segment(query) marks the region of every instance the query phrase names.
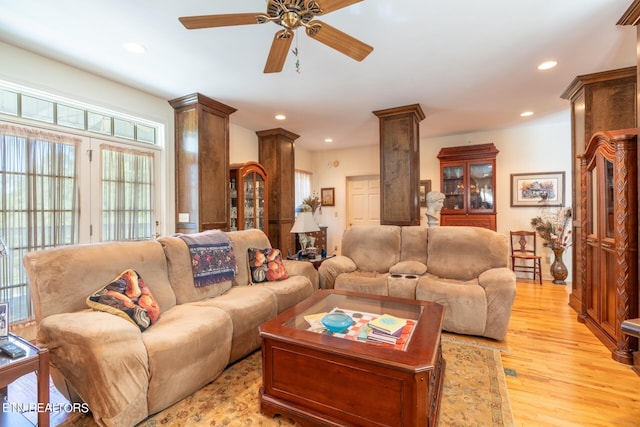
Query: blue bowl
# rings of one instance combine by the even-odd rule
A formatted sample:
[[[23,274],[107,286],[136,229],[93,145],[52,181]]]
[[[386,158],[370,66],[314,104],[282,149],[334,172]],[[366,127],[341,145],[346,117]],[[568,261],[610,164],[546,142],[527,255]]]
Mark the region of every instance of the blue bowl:
[[[322,324],[330,331],[336,333],[340,333],[346,331],[353,323],[352,319],[349,315],[341,313],[331,313],[326,315],[322,319]]]

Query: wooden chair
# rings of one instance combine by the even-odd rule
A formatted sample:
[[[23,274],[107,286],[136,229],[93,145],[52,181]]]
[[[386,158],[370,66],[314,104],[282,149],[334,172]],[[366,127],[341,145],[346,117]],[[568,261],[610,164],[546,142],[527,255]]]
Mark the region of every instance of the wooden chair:
[[[510,231],[511,257],[512,270],[515,272],[521,272],[532,273],[534,282],[538,278],[539,283],[542,284],[541,265],[541,256],[537,255],[536,235],[535,231]]]

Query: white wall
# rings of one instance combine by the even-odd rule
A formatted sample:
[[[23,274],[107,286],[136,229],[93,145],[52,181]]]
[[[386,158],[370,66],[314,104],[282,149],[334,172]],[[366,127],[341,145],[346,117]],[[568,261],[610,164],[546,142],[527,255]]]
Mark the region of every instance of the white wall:
[[[511,174],[518,173],[566,171],[565,190],[565,206],[571,206],[571,138],[569,105],[567,111],[560,114],[531,122],[527,125],[501,130],[456,135],[439,138],[421,138],[420,145],[421,180],[431,179],[433,190],[440,190],[439,163],[437,156],[441,148],[476,144],[493,143],[499,151],[497,159],[496,193],[497,224],[498,232],[508,234],[510,230],[523,229],[530,229],[530,218],[539,215],[539,208],[510,207],[510,192]],[[338,150],[314,152],[314,188],[335,187],[336,206],[332,208],[323,207],[323,215],[319,218],[323,224],[328,226],[328,245],[330,250],[339,245],[341,236],[345,228],[346,202],[346,177],[353,176],[379,174],[379,151],[377,145],[347,150]],[[543,276],[550,279],[549,266],[552,261],[550,250],[540,247],[543,258]],[[571,282],[571,248],[564,255],[565,264],[569,267],[569,276],[567,281]],[[421,213],[422,223],[426,226],[423,207]],[[339,167],[332,166],[334,160],[339,160]]]

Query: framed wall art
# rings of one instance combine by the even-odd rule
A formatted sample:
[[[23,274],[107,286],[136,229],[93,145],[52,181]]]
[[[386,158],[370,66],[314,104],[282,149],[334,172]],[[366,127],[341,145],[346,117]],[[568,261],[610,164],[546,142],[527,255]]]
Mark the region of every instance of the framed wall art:
[[[335,189],[333,188],[321,188],[321,202],[322,206],[335,206]]]
[[[552,206],[564,206],[565,198],[564,190],[565,172],[540,172],[542,173],[511,174],[511,207],[529,207]]]
[[[427,207],[427,195],[431,190],[431,180],[421,180],[419,183],[419,203],[420,207]]]

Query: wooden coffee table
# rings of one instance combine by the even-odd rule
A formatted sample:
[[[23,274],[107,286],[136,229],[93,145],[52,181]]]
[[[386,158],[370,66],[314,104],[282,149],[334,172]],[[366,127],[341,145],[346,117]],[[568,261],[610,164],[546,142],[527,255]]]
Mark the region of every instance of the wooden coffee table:
[[[277,414],[297,420],[301,425],[346,426],[366,425],[385,426],[437,426],[445,362],[442,356],[440,340],[444,310],[442,306],[435,303],[333,290],[323,290],[287,310],[261,326],[263,369],[263,385],[261,389],[261,412],[269,417]],[[363,341],[353,337],[345,337],[311,330],[304,316],[332,311],[335,307],[350,313],[365,313],[364,318],[384,313],[414,321],[413,331],[404,349],[392,348]]]

